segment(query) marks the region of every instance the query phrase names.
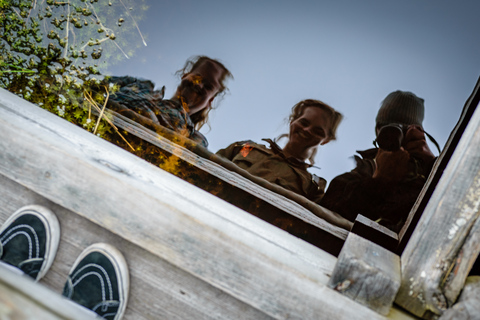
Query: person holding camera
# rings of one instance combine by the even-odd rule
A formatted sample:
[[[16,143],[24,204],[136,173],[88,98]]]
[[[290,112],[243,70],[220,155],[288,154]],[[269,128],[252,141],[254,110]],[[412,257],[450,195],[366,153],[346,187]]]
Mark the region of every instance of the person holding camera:
[[[428,147],[422,125],[424,117],[424,100],[410,92],[396,91],[389,94],[383,101],[376,117],[376,142],[379,147],[363,151],[357,151],[361,157],[355,156],[356,168],[351,171],[338,176],[332,180],[320,204],[353,222],[357,215],[361,214],[398,233],[406,220],[410,211],[426,181],[436,158]]]

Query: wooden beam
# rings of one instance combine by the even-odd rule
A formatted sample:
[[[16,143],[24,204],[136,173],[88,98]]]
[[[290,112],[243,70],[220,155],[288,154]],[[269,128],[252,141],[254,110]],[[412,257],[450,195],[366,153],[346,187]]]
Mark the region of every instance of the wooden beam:
[[[114,245],[124,256],[129,266],[130,280],[130,294],[124,319],[146,320],[151,319],[221,319],[228,315],[237,319],[271,319],[270,316],[187,272],[152,253],[111,232],[107,229],[73,212],[53,203],[42,196],[1,175],[0,176],[0,224],[4,222],[11,214],[21,207],[31,204],[37,204],[47,207],[55,213],[61,225],[60,241],[57,253],[52,266],[39,283],[56,292],[62,292],[67,276],[75,259],[85,248],[94,243],[102,242]]]
[[[421,218],[401,257],[402,267],[402,284],[395,302],[419,317],[431,318],[442,314],[456,299],[462,288],[466,278],[480,250],[480,222],[479,218],[480,196],[480,156],[479,152],[480,138],[480,109],[477,107],[429,201]]]
[[[347,230],[351,229],[352,223],[339,215],[291,191],[258,177],[252,175],[231,162],[209,151],[191,140],[161,126],[156,126],[153,131],[115,112],[107,110],[106,112],[112,120],[115,125],[129,133],[127,139],[135,141],[134,137],[142,145],[142,149],[148,149],[156,155],[155,157],[147,156],[150,162],[194,185],[300,238],[336,256],[340,251],[347,234]],[[118,136],[114,135],[108,138],[126,150],[132,150]]]
[[[265,201],[291,211],[293,215],[331,233],[341,237],[347,233],[338,233],[336,226],[348,230],[352,228],[352,223],[338,214],[315,203],[302,196],[273,183],[253,175],[226,159],[213,153],[197,143],[167,128],[152,124],[148,128],[108,108],[104,112],[116,126],[169,153],[187,162],[191,165],[216,177],[225,182],[235,185]],[[308,211],[291,210],[299,206],[304,207]],[[292,201],[279,201],[279,195]],[[108,103],[124,108],[113,101]],[[266,189],[273,192],[264,193]],[[132,149],[126,148],[127,152]],[[172,169],[171,173],[176,174]]]
[[[455,127],[452,131],[447,141],[443,150],[436,161],[426,182],[404,225],[398,234],[399,240],[399,245],[396,251],[399,255],[403,252],[419,220],[424,211],[427,204],[434,191],[464,132],[470,120],[480,101],[480,78],[479,78],[464,106],[459,119]]]
[[[328,286],[357,302],[383,315],[387,315],[391,308],[397,292],[400,286],[400,262],[399,257],[390,251],[353,233],[350,233],[345,243],[339,256],[332,275],[329,281]]]
[[[29,277],[20,273],[10,266],[0,262],[0,319],[8,319],[27,320],[31,319],[42,320],[55,320],[68,319],[77,320],[100,319],[96,314],[80,306],[75,304],[59,294],[50,290],[44,286],[36,283]]]

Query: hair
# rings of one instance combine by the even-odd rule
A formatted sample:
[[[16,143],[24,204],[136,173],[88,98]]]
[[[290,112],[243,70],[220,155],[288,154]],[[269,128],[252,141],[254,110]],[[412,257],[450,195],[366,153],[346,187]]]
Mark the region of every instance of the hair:
[[[191,72],[200,65],[205,62],[209,62],[214,63],[220,67],[222,71],[222,74],[219,80],[220,87],[214,98],[216,101],[220,101],[225,95],[228,91],[226,84],[226,79],[233,79],[233,76],[229,70],[219,61],[215,59],[210,58],[206,56],[194,56],[196,57],[189,58],[182,69],[178,70],[175,74],[181,78],[186,74]],[[191,118],[196,130],[201,130],[199,129],[208,122],[208,117],[210,110],[216,108],[218,105],[214,107],[210,107],[203,109],[203,110],[192,115]],[[217,99],[218,96],[221,99]]]
[[[329,116],[330,120],[330,125],[328,129],[327,136],[330,140],[336,140],[336,133],[339,125],[343,118],[343,115],[327,104],[319,100],[311,99],[307,99],[299,102],[292,107],[291,115],[288,118],[289,125],[290,124],[302,116],[306,108],[311,107],[316,107],[321,109],[326,112]],[[308,159],[311,164],[314,165],[314,158],[318,150],[318,146],[313,148],[310,155]],[[281,135],[279,138],[284,137],[288,135]]]
[[[291,123],[303,115],[304,111],[307,107],[315,107],[319,108],[323,110],[328,114],[331,121],[330,126],[327,133],[327,137],[331,140],[336,140],[336,132],[340,123],[343,119],[343,115],[330,106],[323,102],[319,100],[310,99],[306,99],[301,101],[293,106],[292,111],[288,119],[290,124]]]

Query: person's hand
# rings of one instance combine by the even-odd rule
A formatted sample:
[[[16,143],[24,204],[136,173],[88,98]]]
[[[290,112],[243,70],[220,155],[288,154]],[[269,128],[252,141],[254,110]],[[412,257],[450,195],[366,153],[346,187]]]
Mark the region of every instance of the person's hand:
[[[382,149],[378,149],[377,155],[375,159],[376,167],[373,177],[375,179],[380,179],[390,181],[399,181],[403,180],[406,176],[409,169],[408,165],[410,157],[409,153],[402,147],[396,151],[387,151]]]
[[[435,157],[429,148],[426,141],[424,131],[420,126],[412,125],[408,129],[405,135],[403,145],[404,149],[413,157],[421,160],[427,165],[431,163],[435,158]]]

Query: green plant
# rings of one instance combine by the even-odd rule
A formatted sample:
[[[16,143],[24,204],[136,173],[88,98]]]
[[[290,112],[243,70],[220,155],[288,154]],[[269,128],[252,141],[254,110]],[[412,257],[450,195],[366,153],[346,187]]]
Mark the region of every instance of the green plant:
[[[116,88],[103,86],[101,81],[108,72],[108,68],[134,52],[144,41],[136,23],[147,9],[142,0],[131,1],[136,10],[131,10],[125,6],[126,0],[67,0],[63,1],[45,0],[0,0],[0,86],[45,109],[100,136],[113,132],[113,128],[105,117],[98,119],[93,111],[104,104],[109,94]],[[131,41],[132,35],[138,41]]]

